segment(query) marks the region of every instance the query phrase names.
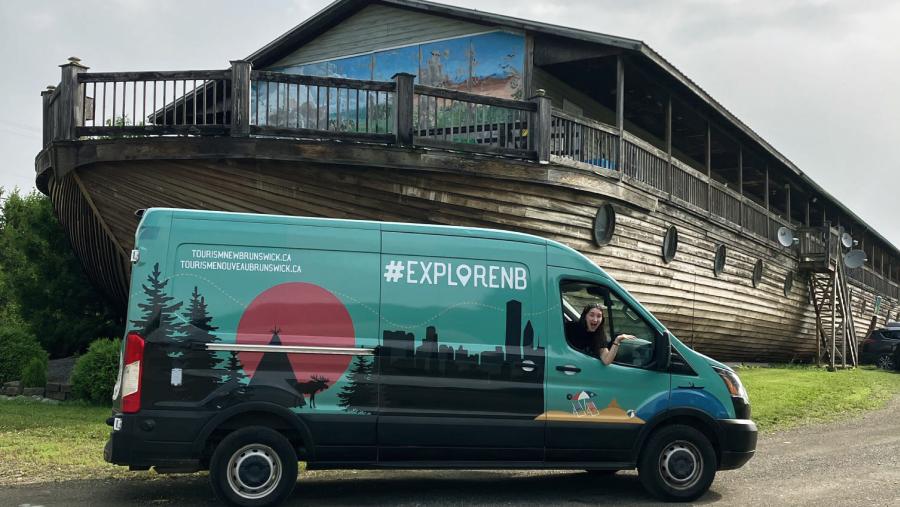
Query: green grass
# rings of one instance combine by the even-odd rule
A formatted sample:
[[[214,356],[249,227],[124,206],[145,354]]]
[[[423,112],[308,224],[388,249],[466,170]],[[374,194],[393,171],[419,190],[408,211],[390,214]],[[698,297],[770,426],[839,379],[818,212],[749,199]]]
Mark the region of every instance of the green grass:
[[[104,423],[111,409],[74,403],[50,405],[22,398],[0,400],[0,486],[15,484],[89,478],[132,477],[154,478],[155,474],[132,474],[124,467],[111,465],[103,461],[103,448],[111,429]],[[753,417],[761,431],[768,432],[847,417],[864,411],[882,407],[891,397],[900,392],[900,374],[865,368],[853,370],[832,372],[810,367],[781,367],[777,368],[745,368],[738,371],[750,395]]]
[[[90,406],[77,403],[67,403],[51,405],[24,398],[0,400],[0,461],[0,485],[78,478],[118,476],[127,469],[110,465],[103,460],[103,447],[111,429],[104,422],[111,412],[109,408]]]
[[[752,417],[762,432],[768,432],[848,417],[865,411],[880,408],[893,396],[900,391],[900,374],[868,368],[829,372],[823,368],[807,367],[778,367],[774,368],[742,368],[738,373],[750,396]]]

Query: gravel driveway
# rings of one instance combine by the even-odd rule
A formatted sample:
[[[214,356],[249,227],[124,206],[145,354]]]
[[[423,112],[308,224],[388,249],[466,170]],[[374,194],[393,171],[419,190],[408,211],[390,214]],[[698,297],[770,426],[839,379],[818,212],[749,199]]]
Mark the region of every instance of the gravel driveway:
[[[756,457],[742,469],[718,474],[712,488],[698,503],[708,504],[760,506],[771,505],[814,505],[818,507],[834,505],[900,505],[900,397],[895,397],[886,408],[849,420],[761,436]],[[612,478],[594,478],[583,472],[561,471],[536,472],[474,471],[420,472],[413,471],[330,471],[305,473],[288,505],[410,505],[422,506],[505,505],[655,505],[643,490],[634,472],[621,472]],[[142,473],[129,480],[89,480],[0,488],[0,505],[62,506],[67,505],[117,506],[122,505],[217,505],[205,477],[156,477]]]

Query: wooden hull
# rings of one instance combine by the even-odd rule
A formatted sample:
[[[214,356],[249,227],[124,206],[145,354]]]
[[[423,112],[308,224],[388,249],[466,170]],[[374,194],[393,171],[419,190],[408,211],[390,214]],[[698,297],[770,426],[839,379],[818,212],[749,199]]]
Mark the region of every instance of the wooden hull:
[[[805,282],[798,277],[787,297],[783,290],[786,274],[797,271],[797,260],[774,242],[750,238],[699,213],[691,212],[632,184],[584,172],[579,188],[504,177],[497,173],[479,174],[295,161],[236,159],[117,161],[86,164],[49,184],[50,196],[80,258],[93,279],[115,300],[125,305],[129,270],[126,253],[133,247],[137,208],[172,207],[341,218],[430,223],[496,228],[525,232],[560,241],[584,253],[618,280],[690,347],[721,360],[768,361],[814,360],[816,353],[816,325]],[[612,243],[598,248],[592,241],[593,218],[599,205],[612,201],[618,215]],[[675,259],[666,265],[661,258],[663,235],[670,224],[678,227],[679,247]],[[729,253],[723,274],[712,274],[716,245],[725,244]],[[861,338],[874,310],[871,302],[856,320]],[[757,259],[762,259],[765,266],[761,283],[754,289],[750,277]],[[853,290],[858,309],[862,298],[873,302],[875,295],[858,287]]]

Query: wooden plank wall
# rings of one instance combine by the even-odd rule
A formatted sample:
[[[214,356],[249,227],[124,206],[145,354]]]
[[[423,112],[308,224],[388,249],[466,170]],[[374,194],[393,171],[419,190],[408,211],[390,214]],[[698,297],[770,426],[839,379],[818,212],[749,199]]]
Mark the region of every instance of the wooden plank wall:
[[[477,24],[440,16],[431,15],[383,5],[369,5],[360,11],[301,47],[268,68],[277,68],[352,55],[364,54],[388,48],[394,48],[429,41],[456,37],[488,31],[487,27]]]
[[[71,245],[91,281],[108,299],[118,311],[124,313],[127,301],[130,272],[130,265],[124,255],[117,237],[114,239],[102,222],[103,214],[95,211],[89,197],[74,174],[57,181],[51,177],[49,181],[49,193],[57,217],[66,232]],[[136,221],[131,232],[136,226]]]
[[[689,346],[722,360],[773,361],[812,360],[815,351],[813,310],[807,301],[806,284],[797,278],[787,299],[782,292],[786,273],[796,270],[796,262],[777,247],[762,242],[750,241],[695,214],[662,202],[656,212],[649,213],[615,202],[618,220],[612,243],[599,249],[592,242],[593,216],[606,197],[591,192],[510,180],[437,173],[268,161],[208,161],[194,160],[98,164],[77,170],[87,190],[122,249],[130,251],[137,221],[132,212],[139,207],[162,206],[342,218],[371,219],[499,228],[535,234],[570,245],[586,254],[622,283]],[[674,261],[664,265],[661,256],[663,235],[669,224],[678,227],[680,245]],[[718,277],[713,276],[713,259],[717,244],[725,244],[729,250],[725,271]],[[750,277],[756,259],[764,259],[764,276],[759,288],[753,288]],[[860,334],[864,333],[873,309],[872,301],[856,322]],[[855,289],[854,297],[875,298]]]

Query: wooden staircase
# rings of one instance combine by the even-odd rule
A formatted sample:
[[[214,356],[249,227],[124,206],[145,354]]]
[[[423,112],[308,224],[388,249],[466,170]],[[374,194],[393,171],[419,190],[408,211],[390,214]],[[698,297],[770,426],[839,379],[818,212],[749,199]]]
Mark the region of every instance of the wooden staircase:
[[[800,236],[799,269],[807,275],[809,296],[815,310],[816,318],[817,348],[817,361],[820,366],[824,361],[832,371],[837,368],[856,367],[858,363],[858,345],[850,302],[850,295],[847,285],[847,277],[843,263],[838,230],[827,224],[823,227],[804,228],[799,231]]]
[[[810,299],[813,303],[816,315],[817,349],[817,364],[827,363],[830,370],[837,368],[856,367],[858,363],[858,345],[843,264],[839,264],[833,272],[808,272],[808,280]]]

